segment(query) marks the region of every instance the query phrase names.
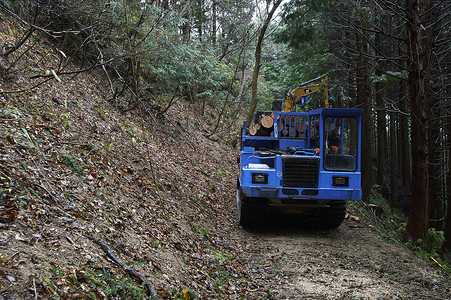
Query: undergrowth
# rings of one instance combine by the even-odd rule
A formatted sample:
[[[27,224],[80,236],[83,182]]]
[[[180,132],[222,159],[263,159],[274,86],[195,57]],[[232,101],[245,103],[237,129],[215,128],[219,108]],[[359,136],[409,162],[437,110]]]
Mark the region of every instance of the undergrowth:
[[[407,218],[398,210],[391,207],[384,197],[380,194],[381,188],[379,185],[373,185],[370,196],[370,202],[366,203],[362,201],[356,202],[349,202],[349,204],[355,208],[363,218],[371,222],[370,227],[386,239],[391,242],[395,243],[399,242],[407,224]]]
[[[359,202],[351,202],[350,205],[354,207],[361,215],[365,219],[372,223],[368,226],[392,243],[401,243],[402,236],[406,228],[407,222],[407,218],[398,209],[391,207],[387,200],[381,194],[381,188],[378,184],[372,186],[369,203]],[[413,244],[409,243],[403,244],[412,249],[421,257],[438,265],[451,274],[451,253],[442,251],[442,246],[445,240],[443,231],[439,231],[434,228],[430,228],[424,240],[422,239],[418,240]]]
[[[442,247],[445,241],[444,235],[444,231],[439,231],[434,228],[429,228],[427,233],[425,239],[420,239],[416,241],[413,247],[418,255],[423,258],[427,260],[432,261],[438,265],[447,272],[451,274],[451,253],[448,251],[442,251]]]

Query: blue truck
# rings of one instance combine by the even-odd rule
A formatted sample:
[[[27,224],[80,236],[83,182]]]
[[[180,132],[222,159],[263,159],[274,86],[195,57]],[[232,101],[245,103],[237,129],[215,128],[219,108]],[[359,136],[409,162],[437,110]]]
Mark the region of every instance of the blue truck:
[[[245,121],[241,136],[241,147],[239,161],[239,177],[237,181],[237,208],[239,224],[244,227],[251,227],[265,224],[271,212],[275,210],[287,216],[310,220],[321,229],[331,229],[339,227],[345,217],[346,209],[346,201],[356,201],[361,199],[361,125],[362,109],[320,108],[306,112],[290,112],[272,111],[273,126],[266,130],[271,132],[262,136],[257,134],[251,135]]]

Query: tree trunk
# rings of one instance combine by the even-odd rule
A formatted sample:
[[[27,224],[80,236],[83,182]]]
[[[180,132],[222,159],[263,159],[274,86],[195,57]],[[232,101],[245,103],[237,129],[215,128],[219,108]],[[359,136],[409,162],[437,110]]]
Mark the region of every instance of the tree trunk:
[[[387,141],[386,120],[387,116],[386,115],[384,102],[382,99],[382,95],[377,95],[376,98],[378,108],[377,115],[377,163],[378,161],[377,168],[377,177],[376,181],[379,186],[384,186],[384,178],[386,171],[386,164],[387,156],[386,158],[387,145]],[[380,88],[380,86],[376,85],[376,89]]]
[[[181,26],[182,33],[182,37],[184,42],[189,42],[191,38],[192,18],[192,9],[191,4],[188,0],[184,3],[184,8],[181,10],[185,13],[181,16],[187,21]]]
[[[408,133],[410,132],[409,123],[409,116],[402,114],[400,117],[400,132],[403,133],[398,136],[401,146],[401,152],[399,152],[401,157],[401,162],[402,168],[401,168],[403,188],[410,188],[411,184],[411,147],[409,138]],[[400,110],[406,113],[408,112],[407,95],[404,83],[399,83],[399,88],[403,90],[407,97],[403,97],[403,94],[400,95]]]
[[[196,13],[196,14],[200,15],[198,17],[198,23],[197,25],[199,41],[200,42],[202,43],[203,33],[203,27],[202,12],[204,8],[204,5],[203,0],[198,0],[198,5]]]
[[[212,0],[212,31],[211,35],[212,45],[215,46],[216,46],[217,41],[217,37],[216,33],[217,29],[217,23],[216,25],[217,19],[217,2],[216,0]]]
[[[445,227],[445,241],[444,248],[449,250],[450,252],[451,250],[451,144],[448,144],[447,159],[447,171],[448,169],[447,176],[447,215]],[[451,139],[451,125],[448,121],[448,139]],[[450,122],[451,121],[451,117],[449,117]]]
[[[444,209],[441,185],[441,176],[440,153],[441,140],[440,133],[440,112],[436,111],[436,109],[431,109],[431,112],[429,120],[429,139],[428,143],[429,157],[429,192],[429,227],[435,228],[442,231],[443,227],[442,219],[444,218]]]
[[[260,29],[255,52],[255,61],[253,73],[252,78],[252,96],[251,101],[246,120],[248,125],[251,123],[253,118],[258,101],[257,94],[257,88],[259,71],[260,67],[262,46],[265,35],[265,33],[275,11],[282,1],[283,0],[276,0],[276,1],[266,17],[265,21]]]
[[[379,82],[375,84],[375,94],[377,109],[377,172],[376,181],[379,186],[384,186],[384,177],[386,172],[385,168],[387,157],[386,158],[387,145],[386,114],[385,107],[385,103],[383,99],[384,91],[384,84]],[[376,32],[376,45],[377,49],[382,49],[381,34]],[[382,76],[382,72],[383,64],[381,63],[378,67],[375,72],[377,77]]]
[[[389,150],[390,156],[390,191],[391,189],[390,196],[390,204],[392,207],[396,207],[397,191],[397,173],[398,169],[397,158],[397,145],[396,140],[397,142],[396,131],[397,133],[396,126],[396,120],[395,113],[392,112],[390,115],[390,152]]]
[[[357,32],[356,35],[356,42],[357,50],[359,54],[357,60],[356,80],[357,84],[357,104],[362,105],[364,110],[362,118],[362,143],[362,200],[366,202],[369,201],[372,184],[373,171],[372,164],[373,155],[372,154],[372,139],[371,118],[372,112],[371,108],[370,77],[369,67],[366,56],[368,49],[367,41],[365,39],[362,34]]]
[[[409,84],[409,96],[412,118],[411,140],[412,142],[412,174],[412,196],[408,221],[405,233],[405,237],[414,241],[425,237],[428,229],[429,217],[429,179],[428,168],[429,160],[428,137],[428,122],[431,93],[428,83],[430,67],[429,65],[430,47],[430,30],[427,23],[430,17],[430,1],[412,0],[406,0],[406,5],[408,41],[408,50],[409,72],[408,80]]]

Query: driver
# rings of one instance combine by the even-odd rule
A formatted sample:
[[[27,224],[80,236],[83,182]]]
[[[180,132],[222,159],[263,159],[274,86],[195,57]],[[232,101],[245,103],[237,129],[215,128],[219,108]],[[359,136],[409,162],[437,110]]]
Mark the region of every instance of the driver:
[[[340,131],[341,121],[339,118],[335,123],[335,128],[328,132],[327,138],[328,142],[328,146],[330,150],[331,153],[338,153],[338,150],[341,144]]]

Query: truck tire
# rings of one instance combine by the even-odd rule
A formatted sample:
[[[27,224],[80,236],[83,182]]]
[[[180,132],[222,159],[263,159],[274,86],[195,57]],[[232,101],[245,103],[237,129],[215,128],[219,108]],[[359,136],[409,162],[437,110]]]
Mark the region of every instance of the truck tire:
[[[322,229],[334,229],[339,227],[343,221],[345,217],[346,211],[346,201],[341,201],[335,200],[337,201],[331,201],[327,203],[328,207],[324,207],[319,209],[319,213],[317,222],[318,226]]]
[[[239,225],[245,228],[248,228],[262,226],[266,222],[268,215],[268,205],[266,201],[260,201],[263,200],[259,198],[243,197],[240,188],[237,188],[237,209]]]

